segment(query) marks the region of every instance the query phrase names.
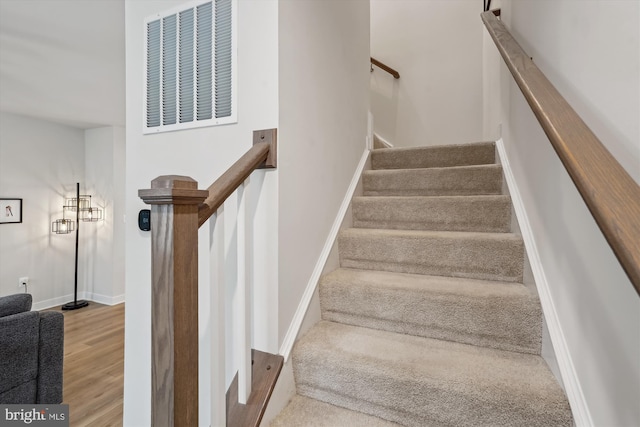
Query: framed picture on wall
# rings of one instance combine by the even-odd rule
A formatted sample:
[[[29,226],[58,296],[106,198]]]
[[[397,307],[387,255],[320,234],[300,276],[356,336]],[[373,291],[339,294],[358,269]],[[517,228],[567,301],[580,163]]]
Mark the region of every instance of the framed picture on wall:
[[[0,224],[18,223],[22,222],[22,198],[0,198]]]

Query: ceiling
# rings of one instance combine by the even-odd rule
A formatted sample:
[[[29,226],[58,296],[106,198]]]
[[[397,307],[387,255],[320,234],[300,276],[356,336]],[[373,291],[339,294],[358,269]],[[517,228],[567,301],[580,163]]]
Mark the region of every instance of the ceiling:
[[[0,111],[35,117],[83,129],[114,125],[125,126],[125,47],[124,0],[0,0]]]

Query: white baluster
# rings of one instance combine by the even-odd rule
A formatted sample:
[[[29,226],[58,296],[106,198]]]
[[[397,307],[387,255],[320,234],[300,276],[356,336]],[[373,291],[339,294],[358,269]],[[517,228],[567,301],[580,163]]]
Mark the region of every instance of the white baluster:
[[[210,297],[211,311],[211,374],[211,426],[226,426],[225,352],[225,276],[224,261],[225,257],[224,214],[224,207],[220,207],[217,212],[210,220],[211,264],[212,268]]]
[[[250,331],[251,319],[251,299],[249,293],[249,288],[247,283],[246,264],[246,204],[245,187],[249,182],[248,178],[238,189],[237,238],[237,276],[238,280],[237,289],[240,305],[238,310],[237,349],[239,356],[238,385],[238,402],[245,405],[251,392],[252,369],[251,348],[251,335]]]

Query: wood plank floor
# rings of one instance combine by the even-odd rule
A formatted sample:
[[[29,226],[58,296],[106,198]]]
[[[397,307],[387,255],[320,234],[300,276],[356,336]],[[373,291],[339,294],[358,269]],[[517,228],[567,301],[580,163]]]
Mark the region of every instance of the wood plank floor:
[[[109,426],[122,426],[124,367],[124,304],[107,306],[91,302],[88,307],[72,311],[62,311],[65,317],[64,372],[63,398],[65,403],[69,404],[71,427],[92,426],[96,427]]]

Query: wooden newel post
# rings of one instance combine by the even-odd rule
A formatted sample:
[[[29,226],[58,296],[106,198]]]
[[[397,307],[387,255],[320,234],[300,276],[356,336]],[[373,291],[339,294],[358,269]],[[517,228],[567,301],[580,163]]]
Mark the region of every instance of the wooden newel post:
[[[139,196],[146,203],[151,205],[152,271],[152,423],[153,427],[176,426],[198,426],[198,266],[197,262],[198,232],[198,207],[208,195],[208,190],[197,190],[197,182],[189,177],[170,175],[157,177],[151,184],[151,189],[139,191]]]

